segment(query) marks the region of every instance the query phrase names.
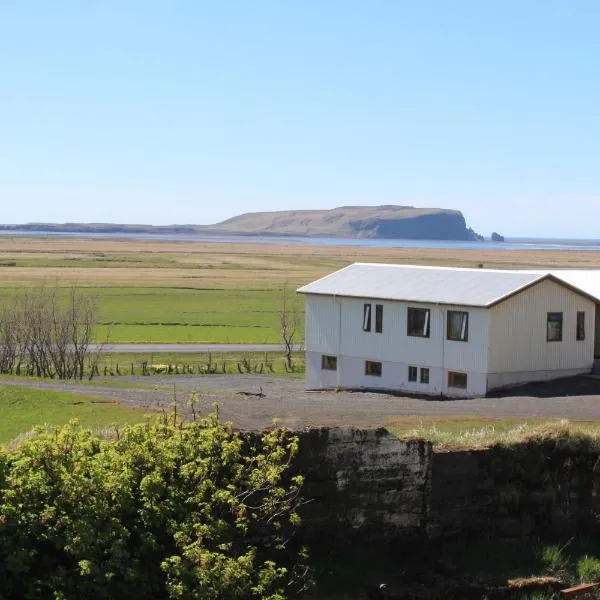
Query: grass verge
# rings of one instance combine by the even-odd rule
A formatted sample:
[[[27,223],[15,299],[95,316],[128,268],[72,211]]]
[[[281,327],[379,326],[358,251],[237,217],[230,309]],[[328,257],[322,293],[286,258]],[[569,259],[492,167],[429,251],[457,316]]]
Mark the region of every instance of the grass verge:
[[[123,406],[109,400],[66,392],[7,386],[0,388],[0,412],[3,416],[0,420],[0,444],[6,444],[37,426],[58,426],[66,423],[73,419],[78,419],[82,426],[96,430],[116,425],[121,425],[143,421],[144,411]]]
[[[537,418],[523,419],[515,418],[499,419],[476,417],[414,417],[398,418],[389,421],[386,425],[390,432],[402,439],[424,439],[430,441],[437,450],[483,449],[500,445],[506,446],[546,439],[552,439],[560,443],[595,445],[600,446],[600,421],[570,421],[562,419],[551,419]]]

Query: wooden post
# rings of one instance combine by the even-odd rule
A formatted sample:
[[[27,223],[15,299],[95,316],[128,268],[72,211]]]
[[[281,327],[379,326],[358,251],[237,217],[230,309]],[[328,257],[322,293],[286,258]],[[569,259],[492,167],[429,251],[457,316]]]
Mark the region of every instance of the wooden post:
[[[583,583],[576,586],[560,590],[561,597],[566,598],[575,598],[587,595],[590,592],[600,586],[600,583]]]

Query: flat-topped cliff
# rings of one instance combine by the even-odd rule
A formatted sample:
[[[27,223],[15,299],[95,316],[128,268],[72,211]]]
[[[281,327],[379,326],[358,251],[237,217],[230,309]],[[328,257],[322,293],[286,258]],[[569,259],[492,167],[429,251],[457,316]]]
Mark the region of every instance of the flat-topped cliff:
[[[263,235],[351,238],[395,239],[418,239],[472,241],[484,239],[467,226],[464,216],[457,210],[433,208],[417,208],[408,206],[385,205],[381,206],[347,206],[324,210],[298,210],[246,213],[212,225],[167,225],[163,226],[102,223],[30,223],[19,225],[0,225],[0,231],[30,231],[54,233],[137,234],[209,234],[232,235]]]

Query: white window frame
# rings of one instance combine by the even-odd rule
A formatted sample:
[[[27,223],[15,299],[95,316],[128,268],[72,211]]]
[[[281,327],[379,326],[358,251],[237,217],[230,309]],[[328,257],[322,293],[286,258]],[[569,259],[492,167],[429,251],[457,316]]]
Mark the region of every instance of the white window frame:
[[[365,303],[363,307],[363,323],[362,327],[364,332],[371,332],[371,303]]]

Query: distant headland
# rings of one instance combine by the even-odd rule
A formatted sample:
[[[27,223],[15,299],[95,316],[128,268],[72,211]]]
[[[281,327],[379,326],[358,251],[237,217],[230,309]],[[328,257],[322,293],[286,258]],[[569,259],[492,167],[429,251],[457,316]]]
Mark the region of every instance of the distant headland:
[[[298,210],[246,213],[212,225],[169,225],[163,226],[102,223],[30,223],[18,225],[0,225],[0,231],[30,231],[54,233],[171,234],[261,235],[348,238],[480,241],[484,238],[468,227],[462,213],[458,210],[391,205],[378,206],[347,206],[326,210]]]

